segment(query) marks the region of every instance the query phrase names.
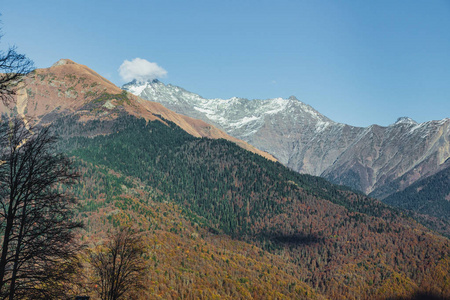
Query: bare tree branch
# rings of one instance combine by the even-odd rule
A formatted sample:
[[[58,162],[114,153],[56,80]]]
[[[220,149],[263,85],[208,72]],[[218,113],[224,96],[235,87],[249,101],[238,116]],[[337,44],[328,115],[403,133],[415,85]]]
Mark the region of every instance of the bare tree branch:
[[[34,66],[33,62],[24,55],[16,52],[16,47],[11,47],[6,51],[0,51],[0,100],[7,106],[12,103],[17,92],[18,87],[24,76],[28,74],[34,70]]]
[[[144,289],[143,283],[147,268],[145,260],[143,256],[145,252],[145,247],[142,237],[132,229],[128,228],[122,228],[112,234],[104,247],[96,252],[91,252],[90,261],[96,278],[95,283],[100,289],[96,291],[99,297],[103,300],[110,300],[127,299],[128,293],[132,291],[135,292]]]
[[[3,117],[0,123],[0,161],[4,162],[0,166],[0,206],[2,210],[2,216],[0,220],[0,240],[1,244],[0,267],[0,299],[19,299],[24,298],[33,299],[48,298],[52,295],[58,297],[64,294],[64,284],[76,269],[74,259],[79,249],[78,244],[74,242],[74,230],[81,227],[80,223],[72,221],[75,199],[57,189],[58,184],[71,185],[78,178],[78,174],[72,171],[70,159],[55,152],[55,138],[51,133],[50,128],[27,125],[21,119]]]

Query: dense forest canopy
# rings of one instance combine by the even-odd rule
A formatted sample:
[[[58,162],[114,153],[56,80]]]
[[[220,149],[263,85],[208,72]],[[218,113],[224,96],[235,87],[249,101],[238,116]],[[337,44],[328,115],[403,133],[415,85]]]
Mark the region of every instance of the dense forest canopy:
[[[88,137],[70,137],[62,147],[69,149],[71,154],[86,162],[109,169],[139,181],[150,188],[158,201],[173,201],[182,208],[183,213],[207,227],[212,233],[224,233],[255,244],[297,265],[300,279],[327,296],[334,296],[355,293],[359,288],[365,296],[376,295],[384,291],[395,295],[395,289],[411,291],[419,289],[445,294],[449,291],[430,277],[437,269],[444,270],[448,267],[448,239],[439,237],[401,213],[380,202],[345,188],[333,185],[321,178],[296,173],[282,166],[246,151],[227,141],[192,137],[170,122],[150,122],[132,117],[121,117],[112,124],[99,125],[111,130],[111,134]],[[115,201],[108,189],[105,201]],[[117,184],[108,183],[112,192]],[[85,126],[84,134],[89,132],[89,125]]]

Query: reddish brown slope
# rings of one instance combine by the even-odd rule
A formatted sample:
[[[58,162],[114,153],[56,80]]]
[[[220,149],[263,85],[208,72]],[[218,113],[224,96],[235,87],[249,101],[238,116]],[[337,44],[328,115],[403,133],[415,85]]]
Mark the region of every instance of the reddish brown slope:
[[[145,100],[124,91],[86,66],[78,64],[68,59],[62,59],[49,68],[37,69],[26,78],[17,96],[15,110],[21,115],[45,122],[50,121],[62,113],[79,115],[81,121],[87,121],[93,119],[114,119],[123,111],[135,116],[142,117],[149,121],[158,120],[164,122],[162,118],[173,122],[190,134],[197,137],[206,137],[214,139],[224,138],[237,144],[241,147],[271,160],[276,160],[273,156],[254,147],[243,141],[231,136],[211,125],[199,120],[175,113],[158,103]],[[0,112],[6,112],[12,110],[0,103]]]

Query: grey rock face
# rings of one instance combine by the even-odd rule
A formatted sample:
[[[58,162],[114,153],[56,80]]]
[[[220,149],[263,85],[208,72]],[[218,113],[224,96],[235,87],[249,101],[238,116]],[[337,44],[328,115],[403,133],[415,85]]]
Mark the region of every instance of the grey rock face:
[[[377,197],[383,198],[408,186],[419,179],[436,173],[450,156],[450,119],[419,124],[409,118],[399,118],[397,122],[387,127],[373,125],[366,128],[352,126],[335,122],[324,116],[311,107],[292,96],[287,99],[278,98],[263,100],[250,100],[241,98],[219,99],[207,99],[176,86],[155,81],[142,83],[132,82],[123,86],[124,89],[145,99],[157,102],[178,113],[203,120],[220,128],[229,134],[245,141],[275,156],[281,163],[299,172],[324,177],[338,184],[344,184]]]
[[[417,180],[433,174],[442,169],[446,160],[450,157],[449,145],[450,129],[450,118],[439,121],[432,121],[420,124],[413,122],[407,122],[399,121],[387,127],[373,125],[365,129],[346,150],[342,153],[337,161],[321,175],[333,181],[351,186],[382,199],[397,191],[402,190]]]

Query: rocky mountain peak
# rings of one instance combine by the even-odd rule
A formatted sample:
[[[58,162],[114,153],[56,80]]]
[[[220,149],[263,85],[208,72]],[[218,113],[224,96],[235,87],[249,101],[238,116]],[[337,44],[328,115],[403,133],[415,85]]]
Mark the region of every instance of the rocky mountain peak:
[[[125,86],[138,86],[152,84],[156,84],[160,83],[163,84],[162,82],[157,79],[150,80],[144,81],[138,81],[137,79],[133,79],[132,81],[124,85]]]
[[[399,118],[398,118],[396,122],[395,121],[394,125],[401,124],[410,124],[417,125],[418,123],[414,120],[408,117],[401,117]]]
[[[69,59],[61,59],[59,60],[50,67],[54,67],[68,64],[76,64],[76,63]]]

